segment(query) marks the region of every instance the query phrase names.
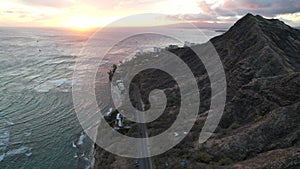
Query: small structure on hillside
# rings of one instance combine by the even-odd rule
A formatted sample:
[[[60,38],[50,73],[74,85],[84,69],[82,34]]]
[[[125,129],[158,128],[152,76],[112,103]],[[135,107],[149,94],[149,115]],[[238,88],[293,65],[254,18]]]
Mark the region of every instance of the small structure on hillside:
[[[113,127],[117,130],[122,129],[130,129],[131,127],[129,124],[129,120],[126,119],[126,114],[125,116],[124,110],[121,110],[121,112],[118,112],[116,116],[115,127]]]
[[[121,92],[122,95],[125,91],[125,86],[123,80],[116,80],[116,84],[118,88]]]
[[[121,128],[122,126],[123,128],[123,115],[120,113],[118,113],[116,117],[117,126]]]
[[[154,47],[154,53],[158,53],[162,51],[163,50],[159,47]]]
[[[174,45],[173,44],[169,45],[167,48],[166,46],[166,50],[175,49],[179,48],[178,47],[178,45]]]
[[[196,43],[192,43],[188,41],[185,41],[184,43],[184,47],[191,47],[196,45]]]

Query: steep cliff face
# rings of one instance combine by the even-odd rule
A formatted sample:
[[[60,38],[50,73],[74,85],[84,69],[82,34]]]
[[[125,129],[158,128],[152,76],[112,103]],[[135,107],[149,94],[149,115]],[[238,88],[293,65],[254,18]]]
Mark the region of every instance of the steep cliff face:
[[[166,168],[161,164],[168,162],[170,168],[180,168],[180,162],[183,158],[188,160],[188,168],[300,168],[300,68],[300,30],[292,28],[281,21],[248,14],[233,25],[226,33],[210,40],[217,50],[225,69],[227,85],[227,99],[224,113],[216,133],[204,144],[198,145],[199,132],[205,121],[210,102],[210,83],[202,62],[194,59],[198,57],[188,48],[175,49],[171,51],[185,61],[193,71],[198,81],[201,97],[201,105],[198,119],[195,125],[184,141],[166,153],[152,158],[153,164],[156,168]],[[167,78],[159,74],[159,70],[145,73],[139,81],[144,91],[154,87],[145,85],[152,78],[161,78],[157,82],[168,83]],[[147,126],[150,133],[162,132],[158,126],[170,127],[165,122],[172,123],[172,114],[161,115],[162,120]],[[96,164],[100,166],[100,161],[105,161],[101,156],[104,151],[98,148],[96,152]],[[177,87],[168,89],[170,93],[174,93]],[[173,97],[173,104],[177,103],[176,93]],[[198,45],[200,49],[206,46]],[[169,105],[167,109],[174,106]]]

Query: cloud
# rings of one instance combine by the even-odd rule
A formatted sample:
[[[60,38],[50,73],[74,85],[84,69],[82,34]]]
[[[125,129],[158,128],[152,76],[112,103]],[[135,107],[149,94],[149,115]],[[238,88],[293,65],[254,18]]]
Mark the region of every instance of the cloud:
[[[69,7],[75,4],[76,1],[68,0],[61,0],[57,1],[53,0],[20,0],[21,2],[22,3],[27,5],[40,6],[44,6],[58,8],[64,8]]]
[[[212,4],[210,4],[205,1],[202,1],[198,3],[199,7],[203,13],[212,15],[225,16],[243,15],[250,12],[251,13],[258,14],[270,17],[273,17],[280,14],[284,14],[300,12],[300,1],[298,0],[263,0],[265,1],[257,0],[241,0],[237,1],[229,0],[225,0],[224,3],[217,7],[212,7]]]
[[[11,10],[7,10],[2,13],[13,13],[15,12]]]
[[[169,15],[168,18],[172,20],[179,20],[194,21],[215,21],[217,20],[216,16],[212,15],[204,14],[181,14],[179,15]]]
[[[122,8],[124,9],[129,8],[135,8],[143,6],[146,6],[150,4],[154,4],[152,0],[127,0],[123,1],[117,0],[19,0],[24,4],[34,6],[42,6],[58,8],[68,8],[76,5],[77,6],[87,6],[99,9],[103,9],[110,10],[117,8],[119,9]]]
[[[214,12],[211,8],[211,4],[208,3],[204,1],[200,1],[198,4],[198,5],[202,12],[206,14],[210,14]]]
[[[23,20],[27,18],[32,20],[37,19],[49,22],[55,19],[62,23],[69,18],[73,16],[79,15],[108,17],[113,16],[124,16],[141,13],[162,13],[169,14],[168,19],[175,21],[186,20],[204,24],[209,23],[214,24],[227,23],[231,24],[243,15],[250,13],[262,15],[266,17],[272,17],[290,21],[300,25],[299,19],[295,19],[295,15],[288,15],[291,14],[300,13],[300,0],[219,0],[188,0],[184,1],[176,0],[162,0],[158,2],[154,2],[151,0],[89,0],[4,0],[0,2],[0,13],[2,20],[14,19],[18,21],[17,15]]]
[[[295,19],[295,17],[288,17],[286,15],[291,16],[295,16],[290,14],[300,13],[300,0],[224,0],[221,4],[220,1],[214,1],[202,0],[198,2],[199,14],[193,14],[175,15],[168,17],[174,20],[178,19],[179,20],[185,20],[202,23],[208,22],[211,23],[219,23],[217,24],[223,23],[232,24],[239,18],[244,15],[248,13],[252,13],[256,15],[261,15],[267,17],[279,18],[285,20],[289,20],[289,24],[295,25],[296,24],[300,24],[298,20]],[[279,17],[281,16],[286,16],[286,17]],[[296,23],[291,23],[294,21]]]
[[[119,4],[117,4],[121,7],[125,7],[125,8],[129,7],[133,7],[137,5],[140,6],[146,5],[149,4],[153,4],[153,0],[127,0],[125,1],[119,1]]]

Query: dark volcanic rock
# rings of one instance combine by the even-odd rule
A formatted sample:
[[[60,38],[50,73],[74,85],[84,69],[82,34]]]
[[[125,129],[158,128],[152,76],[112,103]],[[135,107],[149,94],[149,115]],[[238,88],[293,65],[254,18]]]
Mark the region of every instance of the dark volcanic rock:
[[[294,150],[299,148],[300,128],[300,111],[299,107],[300,101],[300,31],[290,27],[282,22],[274,19],[268,20],[261,17],[248,14],[236,23],[229,31],[222,35],[211,40],[219,53],[225,68],[228,87],[228,94],[227,101],[223,117],[220,125],[224,133],[215,138],[211,139],[203,145],[208,153],[218,159],[230,159],[237,163],[236,168],[295,168],[299,167],[299,154],[295,156],[288,153],[283,153],[285,149]],[[256,160],[260,160],[260,163],[256,163]],[[269,154],[273,156],[268,158]],[[280,160],[275,163],[276,159]],[[245,160],[245,162],[238,162]]]
[[[242,126],[223,138],[209,140],[205,145],[210,154],[220,158],[229,158],[238,161],[246,159],[248,157],[254,156],[259,153],[281,148],[285,148],[294,146],[299,144],[300,132],[299,127],[300,115],[299,117],[300,107],[300,102],[292,105],[275,109],[270,112],[266,115],[246,125]]]
[[[220,56],[225,69],[227,85],[227,100],[223,116],[220,125],[213,137],[199,147],[198,142],[199,132],[206,118],[210,100],[210,83],[206,72],[201,62],[195,60],[195,55],[190,48],[171,50],[188,64],[193,71],[197,79],[201,95],[201,105],[198,119],[194,127],[183,142],[164,154],[153,158],[154,166],[159,169],[162,162],[168,161],[171,168],[181,167],[176,162],[184,158],[188,159],[190,168],[247,168],[251,169],[268,168],[300,168],[300,83],[300,30],[291,27],[276,19],[266,19],[260,16],[254,16],[251,14],[247,14],[230,28],[226,33],[210,40],[215,47]],[[147,77],[160,78],[160,82],[165,78],[155,74]],[[103,154],[99,148],[97,158],[101,158],[99,155]],[[200,49],[205,47],[205,44],[197,46]],[[148,87],[144,86],[144,91]],[[153,132],[150,127],[149,132]],[[162,121],[171,121],[166,119]],[[158,122],[155,126],[159,126]]]
[[[262,153],[253,158],[237,163],[230,167],[230,168],[237,169],[266,169],[270,168],[283,169],[296,169],[300,168],[300,149],[298,148],[288,148],[286,149],[278,149]]]
[[[229,83],[236,83],[230,85],[228,95],[232,98],[240,87],[248,83],[254,78],[266,77],[280,75],[292,72],[299,72],[300,68],[300,30],[292,28],[280,21],[275,19],[269,20],[265,19],[260,16],[255,16],[248,14],[238,21],[229,31],[222,35],[211,40],[211,41],[215,46],[223,62],[226,71],[226,75]]]
[[[208,141],[204,145],[206,151],[217,159],[230,159],[234,162],[245,160],[250,158],[255,161],[257,154],[261,154],[266,155],[268,151],[273,151],[277,149],[283,149],[288,148],[293,151],[293,147],[299,148],[300,128],[299,122],[300,118],[300,111],[299,107],[300,101],[300,31],[290,27],[282,22],[274,19],[268,20],[261,17],[248,14],[237,22],[229,31],[222,35],[211,40],[219,53],[225,68],[228,87],[228,95],[224,114],[220,125],[225,134],[219,134],[219,136]],[[274,168],[275,162],[270,162],[262,165],[256,164],[253,168]],[[275,168],[292,168],[293,164],[284,165],[285,161],[283,159]],[[252,168],[244,163],[239,163],[240,168],[244,168],[243,164],[249,168]],[[297,162],[296,166],[300,166]],[[299,154],[296,159],[299,159]],[[278,159],[281,158],[279,154]]]

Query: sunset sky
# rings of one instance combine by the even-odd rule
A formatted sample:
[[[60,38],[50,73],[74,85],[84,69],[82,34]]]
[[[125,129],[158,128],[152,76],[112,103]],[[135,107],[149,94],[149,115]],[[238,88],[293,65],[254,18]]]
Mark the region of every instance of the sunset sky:
[[[162,0],[158,1],[148,0],[62,0],[0,0],[0,22],[1,26],[8,26],[13,27],[17,26],[36,27],[63,27],[78,28],[101,27],[125,16],[143,13],[158,13],[167,14],[168,16],[156,24],[170,24],[175,23],[182,19],[192,22],[196,22],[199,26],[218,25],[230,25],[247,13],[259,14],[271,18],[277,18],[282,20],[292,26],[300,26],[300,0],[183,0]]]

